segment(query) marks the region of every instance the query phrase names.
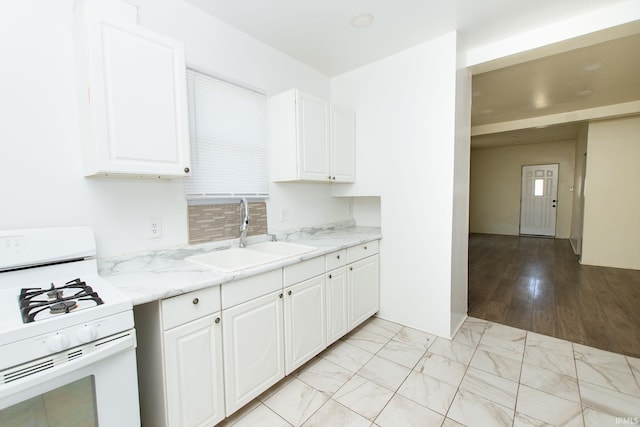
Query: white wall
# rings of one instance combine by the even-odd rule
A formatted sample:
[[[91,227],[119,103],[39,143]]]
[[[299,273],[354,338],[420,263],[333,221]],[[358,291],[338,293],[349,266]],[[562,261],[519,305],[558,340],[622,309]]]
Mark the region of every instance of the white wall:
[[[451,334],[455,333],[467,317],[468,301],[468,254],[469,232],[469,198],[470,150],[471,110],[471,74],[468,69],[461,67],[456,72],[455,140],[454,151],[453,200],[452,252],[451,275],[451,315],[450,328]]]
[[[584,195],[585,199],[582,252],[581,263],[586,264],[640,270],[640,169],[637,164],[640,159],[640,116],[622,118],[589,123],[586,174]]]
[[[581,254],[583,230],[584,204],[584,183],[587,147],[588,124],[584,124],[580,129],[575,145],[574,162],[574,185],[571,224],[570,241],[574,251],[577,255]]]
[[[187,211],[181,181],[83,178],[82,173],[72,31],[74,1],[4,0],[0,4],[0,51],[4,52],[0,72],[0,188],[0,228],[72,225],[89,225],[95,228],[99,257],[187,243]],[[189,65],[272,94],[294,87],[329,100],[329,78],[210,16],[181,0],[133,0],[139,7],[139,23],[150,29],[184,42]],[[272,185],[268,209],[270,231],[274,231],[348,219],[348,200],[332,198],[330,186],[309,184],[289,185]],[[163,221],[163,239],[146,239],[146,226],[148,217],[161,217]],[[288,221],[280,224],[277,213],[282,206],[288,209]]]
[[[456,33],[452,33],[332,79],[332,102],[355,110],[357,115],[357,147],[356,184],[337,187],[333,191],[355,196],[381,195],[381,222],[383,237],[381,244],[381,317],[443,336],[451,336],[450,310],[452,261],[452,200],[454,176],[454,140],[456,73]]]
[[[373,197],[356,197],[352,198],[353,202],[353,215],[357,225],[360,226],[364,226],[381,227],[381,201],[380,197],[371,196]]]
[[[573,194],[570,190],[574,183],[575,140],[487,148],[472,149],[471,161],[470,231],[476,233],[519,235],[520,229],[521,191],[522,165],[550,164],[559,163],[558,200],[555,237],[565,239],[570,236],[573,199]]]

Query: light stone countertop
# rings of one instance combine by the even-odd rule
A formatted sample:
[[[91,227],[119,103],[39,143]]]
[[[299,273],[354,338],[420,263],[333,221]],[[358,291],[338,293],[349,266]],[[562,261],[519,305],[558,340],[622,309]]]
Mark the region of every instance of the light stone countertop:
[[[316,247],[315,251],[230,273],[223,273],[201,267],[184,260],[188,256],[205,253],[215,250],[222,250],[238,244],[238,239],[204,244],[178,247],[171,249],[143,252],[110,258],[98,258],[99,274],[131,299],[134,306],[243,278],[280,268],[345,248],[381,238],[380,227],[358,227],[352,222],[347,222],[314,228],[308,228],[277,234],[277,240],[291,242]],[[249,244],[269,240],[268,235],[249,237]]]

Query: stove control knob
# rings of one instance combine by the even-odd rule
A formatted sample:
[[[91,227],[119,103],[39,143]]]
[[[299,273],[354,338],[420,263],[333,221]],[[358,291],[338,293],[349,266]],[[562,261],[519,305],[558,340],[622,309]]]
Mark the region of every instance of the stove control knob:
[[[69,347],[69,340],[67,336],[59,333],[48,337],[46,344],[48,349],[52,352],[59,352]]]
[[[84,343],[88,343],[95,340],[97,338],[98,332],[96,326],[92,325],[86,325],[79,329],[77,335],[80,342]]]

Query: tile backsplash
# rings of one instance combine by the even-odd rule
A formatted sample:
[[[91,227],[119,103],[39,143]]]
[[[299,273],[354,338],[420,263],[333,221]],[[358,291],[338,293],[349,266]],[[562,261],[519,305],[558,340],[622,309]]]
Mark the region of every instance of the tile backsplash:
[[[240,203],[224,204],[192,205],[188,206],[189,244],[196,244],[222,240],[234,239],[239,237],[240,219]],[[267,233],[267,215],[265,202],[249,202],[249,209],[250,223],[247,235],[258,235]]]

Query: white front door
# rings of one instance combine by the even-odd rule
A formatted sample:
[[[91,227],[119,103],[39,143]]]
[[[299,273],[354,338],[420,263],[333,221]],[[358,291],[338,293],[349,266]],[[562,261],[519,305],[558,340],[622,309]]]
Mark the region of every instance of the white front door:
[[[520,234],[530,235],[555,236],[556,222],[557,192],[559,164],[522,166]]]

